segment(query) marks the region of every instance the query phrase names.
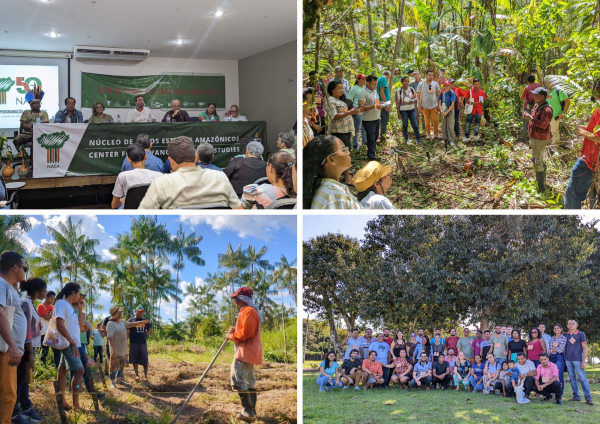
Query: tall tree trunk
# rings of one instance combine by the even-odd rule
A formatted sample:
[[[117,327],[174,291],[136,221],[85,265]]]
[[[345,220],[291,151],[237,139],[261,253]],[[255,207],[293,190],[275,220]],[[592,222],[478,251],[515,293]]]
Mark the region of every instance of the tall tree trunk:
[[[284,345],[285,362],[287,365],[287,343],[285,325],[285,315],[284,317],[285,306],[283,296],[283,290],[284,289],[280,288],[280,293],[282,301],[281,307],[282,309],[282,325],[283,329]]]
[[[329,326],[330,332],[330,340],[332,345],[338,354],[340,356],[344,355],[344,351],[339,341],[336,327],[335,323],[335,319],[331,312],[327,312],[326,315]]]
[[[361,57],[358,45],[358,42],[356,34],[354,18],[351,14],[350,20],[350,24],[353,36],[354,45],[357,63],[357,68],[360,68],[362,63]]]
[[[396,40],[392,62],[390,69],[392,73],[392,81],[395,74],[397,57],[398,57],[401,41],[401,30],[403,23],[403,16],[405,5],[406,0],[402,0],[401,5],[398,11],[398,20],[397,18],[398,26],[398,32],[396,36]],[[387,84],[391,86],[393,85]]]
[[[316,73],[316,77],[318,78],[319,70],[319,66],[320,46],[321,42],[320,41],[319,30],[317,29],[316,35],[315,38],[315,60],[314,69]],[[318,29],[320,27],[320,16],[319,16],[316,23]]]
[[[175,300],[175,323],[177,323],[178,317],[177,313],[178,308],[178,304],[177,295],[178,295],[177,291],[179,283],[179,269],[177,269],[176,283]]]
[[[384,28],[384,33],[387,33],[388,29],[387,22],[387,7],[386,0],[383,0],[382,3],[383,10]]]
[[[309,329],[309,314],[307,314],[306,323],[305,341],[304,345],[303,354],[303,362],[307,361],[306,360],[306,352],[308,343]]]
[[[374,36],[372,20],[371,13],[371,7],[370,0],[366,0],[367,9],[368,25],[370,49],[371,63],[371,71],[376,74],[376,65],[374,47]]]

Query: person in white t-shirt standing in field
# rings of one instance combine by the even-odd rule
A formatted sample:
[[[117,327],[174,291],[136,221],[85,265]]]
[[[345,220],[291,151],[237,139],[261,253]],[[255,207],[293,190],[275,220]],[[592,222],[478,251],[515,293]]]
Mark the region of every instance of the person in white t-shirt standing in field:
[[[148,118],[152,115],[152,122],[156,122],[155,118],[152,114],[152,112],[150,108],[145,107],[145,97],[142,95],[137,95],[135,99],[136,107],[135,109],[130,111],[127,116],[126,122],[130,123],[132,122],[136,123],[143,122],[148,122]]]
[[[79,391],[84,373],[84,368],[80,356],[79,348],[81,345],[80,334],[86,327],[84,319],[83,308],[83,302],[80,296],[80,285],[69,281],[63,288],[58,295],[54,310],[54,315],[56,318],[56,324],[58,332],[70,343],[67,348],[60,350],[61,356],[58,372],[58,380],[62,396],[63,408],[67,411],[74,409],[76,410],[80,409],[79,400]],[[73,400],[73,406],[68,405],[65,395],[68,370],[72,372],[71,389]]]
[[[129,188],[138,185],[147,184],[151,184],[154,179],[164,174],[149,169],[145,169],[145,162],[147,158],[147,154],[144,147],[137,143],[130,145],[127,149],[127,161],[132,165],[133,170],[122,172],[118,175],[113,191],[113,199],[110,206],[114,209],[119,209],[125,202],[125,197]]]

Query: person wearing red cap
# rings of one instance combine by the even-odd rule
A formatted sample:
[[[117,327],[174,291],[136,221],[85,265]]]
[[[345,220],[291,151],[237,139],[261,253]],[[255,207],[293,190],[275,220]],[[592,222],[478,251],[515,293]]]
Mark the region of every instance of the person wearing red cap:
[[[257,396],[255,388],[255,378],[253,370],[254,365],[261,365],[263,352],[260,334],[260,326],[264,320],[261,313],[254,304],[252,290],[243,286],[230,296],[236,307],[240,310],[235,328],[231,326],[226,336],[235,343],[235,353],[230,375],[233,390],[238,392],[244,410],[238,414],[237,418],[247,421],[252,421],[256,415],[256,406]]]

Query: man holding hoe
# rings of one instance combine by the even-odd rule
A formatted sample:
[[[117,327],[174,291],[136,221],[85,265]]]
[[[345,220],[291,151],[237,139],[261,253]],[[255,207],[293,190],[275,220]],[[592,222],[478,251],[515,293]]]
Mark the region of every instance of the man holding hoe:
[[[264,320],[262,315],[254,304],[252,290],[246,287],[242,287],[229,297],[240,311],[237,318],[236,327],[230,327],[226,337],[235,343],[235,354],[230,373],[232,389],[238,392],[244,410],[238,414],[237,418],[246,421],[253,421],[256,416],[256,406],[257,396],[255,388],[255,376],[253,370],[254,365],[262,365],[262,345],[260,335],[260,326]]]

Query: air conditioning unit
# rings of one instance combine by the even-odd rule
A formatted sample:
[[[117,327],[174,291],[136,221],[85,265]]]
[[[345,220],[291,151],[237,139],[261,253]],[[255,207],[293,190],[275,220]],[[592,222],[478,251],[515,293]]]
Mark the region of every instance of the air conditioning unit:
[[[87,46],[75,46],[74,51],[74,59],[78,60],[89,61],[98,60],[136,62],[140,62],[144,60],[149,56],[150,52],[149,50],[141,49],[130,49],[105,47]]]

